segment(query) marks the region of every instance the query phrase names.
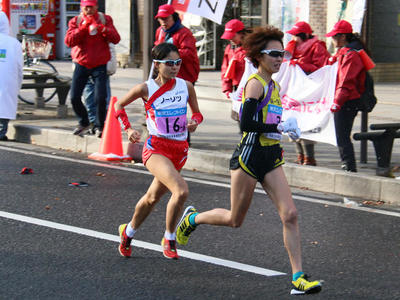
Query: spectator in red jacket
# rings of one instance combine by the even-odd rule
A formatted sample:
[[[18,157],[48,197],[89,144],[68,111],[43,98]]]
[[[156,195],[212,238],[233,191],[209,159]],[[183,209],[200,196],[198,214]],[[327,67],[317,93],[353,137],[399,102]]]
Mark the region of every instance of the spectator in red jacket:
[[[107,95],[106,88],[107,72],[106,67],[107,63],[110,59],[109,43],[117,44],[120,40],[120,36],[115,28],[111,17],[98,11],[97,0],[81,0],[81,14],[73,18],[69,21],[68,28],[65,38],[65,44],[72,48],[71,53],[72,58],[75,65],[72,80],[71,92],[70,96],[73,109],[79,120],[79,124],[72,134],[81,135],[88,131],[89,125],[88,113],[81,99],[82,94],[89,77],[93,79],[95,84],[94,99],[97,104],[97,108],[95,124],[93,130],[99,138],[102,134],[106,113],[106,99]]]
[[[225,39],[231,42],[226,46],[222,63],[221,70],[222,91],[226,94],[229,100],[229,93],[235,91],[240,81],[244,71],[245,67],[245,61],[244,59],[246,55],[245,51],[242,46],[242,42],[247,31],[246,30],[243,23],[237,19],[233,19],[226,23],[224,32],[220,39]]]
[[[197,55],[196,40],[189,29],[182,25],[178,13],[176,13],[172,5],[166,4],[160,6],[157,14],[154,18],[160,23],[160,27],[156,29],[155,45],[165,42],[174,44],[178,49],[181,60],[182,58],[182,63],[179,72],[177,76],[194,84],[197,81],[200,70],[199,60]]]
[[[293,37],[286,47],[286,50],[290,52],[292,55],[290,62],[291,65],[298,65],[306,74],[310,74],[325,65],[325,61],[331,56],[327,50],[325,42],[319,40],[317,36],[312,35],[312,29],[308,23],[302,21],[296,23],[287,33],[291,34]],[[300,139],[296,141],[297,163],[300,164],[316,166],[314,146],[315,142],[307,139]]]
[[[354,149],[350,136],[351,134],[353,123],[359,109],[360,98],[365,89],[366,70],[362,60],[358,51],[366,48],[358,36],[353,33],[352,25],[344,19],[335,24],[333,30],[326,34],[327,37],[332,37],[334,46],[338,49],[336,53],[327,63],[332,64],[338,61],[338,68],[334,101],[331,110],[334,114],[335,126],[337,142],[342,163],[342,169],[351,172],[357,172]]]
[[[226,23],[224,32],[220,39],[225,39],[231,42],[226,46],[221,68],[221,74],[222,90],[229,100],[230,98],[229,94],[236,91],[245,69],[245,59],[246,53],[242,46],[243,39],[247,32],[243,23],[237,19],[233,19]],[[232,119],[239,121],[238,113],[232,110]]]

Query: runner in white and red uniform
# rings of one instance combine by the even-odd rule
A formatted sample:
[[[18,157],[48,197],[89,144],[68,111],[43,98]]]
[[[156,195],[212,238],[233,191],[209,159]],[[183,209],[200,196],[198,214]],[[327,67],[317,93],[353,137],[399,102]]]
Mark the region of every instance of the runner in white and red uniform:
[[[167,191],[172,194],[167,206],[166,217],[166,229],[162,242],[164,256],[168,258],[177,259],[175,228],[177,223],[178,216],[182,213],[182,209],[188,195],[188,186],[179,172],[187,160],[188,147],[187,136],[189,132],[194,132],[203,119],[199,109],[194,88],[192,83],[176,77],[182,61],[177,48],[171,43],[162,43],[153,48],[152,53],[156,78],[135,86],[121,99],[116,102],[115,106],[116,116],[121,121],[130,141],[134,143],[140,141],[140,133],[132,128],[125,111],[124,106],[139,98],[143,99],[146,111],[146,122],[149,136],[144,145],[142,157],[145,165],[150,172],[154,175],[154,179],[147,192],[137,203],[131,222],[119,226],[119,232],[121,239],[119,250],[120,254],[125,257],[130,257],[132,252],[131,243],[134,234],[150,213],[155,205]],[[191,119],[187,120],[187,104],[189,104],[192,114]]]
[[[151,106],[146,112],[146,123],[149,133],[149,137],[145,143],[142,157],[144,165],[152,154],[158,153],[167,157],[174,163],[176,169],[180,170],[186,161],[187,156],[188,144],[186,141],[187,137],[187,123],[186,119],[187,109],[187,103],[189,96],[187,85],[185,80],[176,77],[176,82],[174,88],[166,92],[156,99]],[[160,88],[153,78],[146,82],[147,85],[149,98]]]

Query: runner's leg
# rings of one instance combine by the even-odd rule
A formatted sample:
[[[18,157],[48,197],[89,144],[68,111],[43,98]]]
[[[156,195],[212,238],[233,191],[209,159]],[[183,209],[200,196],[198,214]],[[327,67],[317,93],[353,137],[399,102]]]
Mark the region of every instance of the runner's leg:
[[[131,221],[131,225],[133,229],[137,230],[151,212],[156,204],[158,203],[161,198],[169,189],[161,183],[157,178],[154,178],[152,182],[145,195],[143,195],[136,205],[134,214]]]
[[[150,158],[147,160],[146,165],[147,168],[163,186],[167,188],[172,194],[167,206],[166,217],[166,228],[167,232],[173,233],[176,227],[178,218],[181,214],[183,209],[184,202],[186,201],[188,194],[188,186],[179,172],[175,168],[173,164],[169,159],[162,155],[158,154],[152,154]]]
[[[219,208],[200,213],[196,216],[195,220],[196,224],[205,224],[235,227],[240,227],[244,220],[252,199],[257,180],[244,172],[241,168],[231,171],[231,208],[230,210]]]
[[[301,246],[300,245],[300,236],[298,223],[297,210],[293,201],[290,189],[282,167],[281,166],[266,174],[262,185],[265,191],[266,191],[277,208],[283,225],[283,237],[285,246],[287,250],[292,268],[292,272],[294,273],[302,271]]]

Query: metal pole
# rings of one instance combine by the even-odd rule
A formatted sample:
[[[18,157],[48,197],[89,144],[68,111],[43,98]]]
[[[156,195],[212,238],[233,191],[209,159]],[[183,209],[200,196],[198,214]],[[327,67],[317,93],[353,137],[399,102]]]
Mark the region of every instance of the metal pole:
[[[368,140],[361,140],[360,143],[360,163],[367,163],[367,144]],[[368,130],[368,112],[362,111],[361,114],[361,132],[367,132]]]
[[[262,0],[261,3],[261,26],[266,26],[268,23],[268,0]]]
[[[362,30],[362,37],[366,44],[367,46],[368,44],[368,30],[369,26],[368,21],[369,20],[368,15],[369,1],[366,1],[366,7],[364,15]],[[361,140],[360,143],[360,163],[367,163],[368,157],[367,159],[368,153],[368,140]],[[361,111],[361,132],[367,132],[368,130],[368,112]]]
[[[153,42],[152,44],[153,29],[152,31],[153,25],[152,27],[153,22],[152,18],[153,14],[153,1],[144,1],[144,9],[143,32],[143,37],[144,35],[143,42],[143,79],[145,82],[148,78],[149,72],[151,65],[150,49],[151,49]]]

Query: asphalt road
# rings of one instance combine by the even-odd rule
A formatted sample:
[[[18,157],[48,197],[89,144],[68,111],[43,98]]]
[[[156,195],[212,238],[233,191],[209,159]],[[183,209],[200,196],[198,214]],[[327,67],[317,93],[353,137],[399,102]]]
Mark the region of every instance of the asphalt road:
[[[289,262],[283,244],[280,220],[275,209],[264,193],[256,193],[244,224],[238,229],[219,227],[201,226],[194,232],[188,245],[180,248],[181,259],[173,262],[163,257],[159,244],[164,231],[165,208],[168,197],[162,200],[137,233],[132,259],[122,258],[118,252],[118,225],[129,221],[136,202],[144,193],[152,178],[142,166],[126,164],[109,164],[88,160],[83,155],[9,142],[0,145],[0,299],[220,299],[290,299],[291,279]],[[345,207],[337,196],[294,190],[294,197],[300,215],[304,268],[315,279],[325,280],[321,294],[305,296],[314,299],[400,299],[399,275],[400,265],[400,213],[394,209],[352,208]],[[187,205],[193,205],[200,211],[218,207],[229,207],[229,178],[191,172],[184,172],[191,190]],[[87,181],[88,187],[70,187],[69,182]],[[32,168],[34,173],[29,175],[18,174],[23,167]]]

